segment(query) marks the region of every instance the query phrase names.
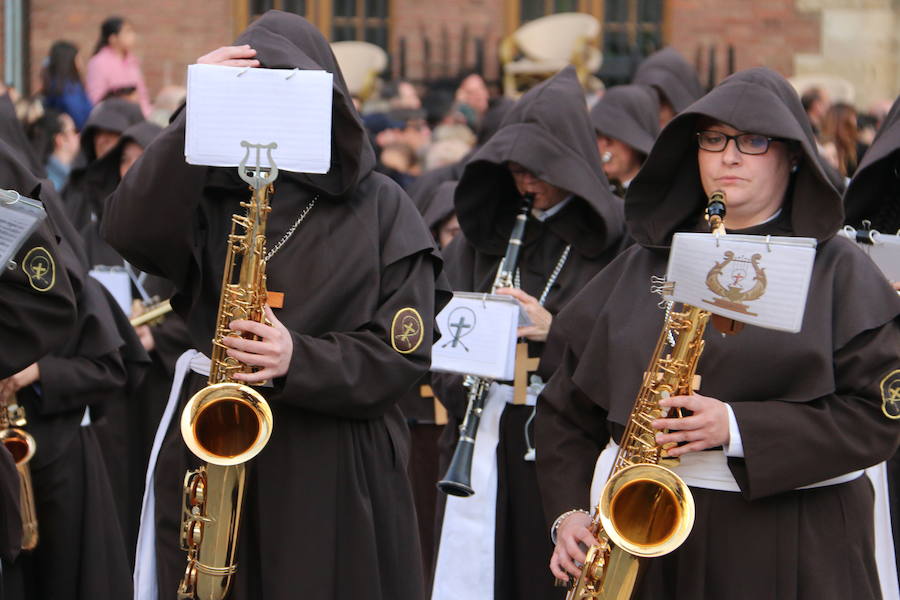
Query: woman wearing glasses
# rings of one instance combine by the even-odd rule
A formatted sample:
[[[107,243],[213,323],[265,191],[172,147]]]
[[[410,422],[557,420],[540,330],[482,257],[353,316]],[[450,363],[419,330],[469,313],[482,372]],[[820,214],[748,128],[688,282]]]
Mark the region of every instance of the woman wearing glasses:
[[[702,379],[698,392],[661,401],[664,406],[688,409],[688,418],[656,421],[658,443],[678,442],[672,457],[704,451],[710,470],[685,478],[695,499],[696,519],[691,534],[679,550],[647,562],[637,599],[875,599],[881,597],[873,547],[872,486],[862,470],[891,456],[900,442],[900,421],[889,418],[891,382],[900,387],[900,300],[871,262],[845,239],[833,237],[842,223],[841,200],[819,162],[811,130],[795,92],[782,77],[767,69],[756,68],[734,74],[675,118],[662,133],[629,190],[625,216],[636,243],[599,274],[555,319],[550,340],[565,340],[563,362],[540,397],[537,422],[538,473],[546,515],[565,516],[554,525],[557,543],[549,565],[557,579],[577,575],[592,537],[587,528],[590,488],[598,456],[609,443],[620,439],[663,322],[658,296],[650,292],[650,277],[664,275],[673,233],[707,230],[701,214],[709,193],[724,190],[728,203],[726,223],[730,233],[815,237],[819,242],[801,333],[791,334],[747,326],[737,335],[725,336],[708,326],[698,372]],[[609,474],[598,468],[598,480]]]

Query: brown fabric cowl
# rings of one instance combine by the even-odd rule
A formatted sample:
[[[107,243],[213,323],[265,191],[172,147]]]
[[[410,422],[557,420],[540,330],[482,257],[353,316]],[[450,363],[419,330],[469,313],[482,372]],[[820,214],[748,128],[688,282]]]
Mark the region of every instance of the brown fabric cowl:
[[[693,67],[673,47],[666,47],[646,58],[639,66],[633,78],[631,83],[650,86],[656,89],[671,105],[676,113],[683,111],[686,107],[703,95],[703,88]]]
[[[498,132],[468,162],[455,194],[455,203],[459,221],[468,241],[480,252],[495,255],[504,254],[519,204],[509,200],[519,196],[507,167],[509,161],[517,162],[544,181],[573,194],[573,201],[585,206],[588,220],[567,234],[567,239],[580,253],[595,257],[620,240],[619,230],[621,201],[613,196],[601,167],[598,150],[581,88],[573,68],[569,67],[527,92],[507,114]]]
[[[831,183],[818,155],[812,131],[795,91],[783,77],[768,68],[758,67],[735,73],[677,116],[663,129],[642,168],[629,187],[626,205],[626,219],[631,234],[639,244],[649,247],[667,247],[676,231],[692,229],[701,217],[706,201],[699,175],[695,130],[697,117],[703,116],[722,122],[740,130],[795,141],[802,155],[797,172],[793,176],[783,208],[790,211],[793,235],[826,240],[833,236],[843,222],[843,213],[839,195]]]
[[[871,221],[871,227],[883,233],[895,234],[900,227],[900,151],[900,97],[894,103],[872,144],[866,152],[855,173],[844,195],[844,203],[846,215],[846,223],[857,228],[862,228],[862,220]]]
[[[654,93],[648,87],[639,85],[624,85],[610,88],[590,111],[590,117],[596,132],[623,142],[646,156],[650,151],[659,132],[659,103]]]

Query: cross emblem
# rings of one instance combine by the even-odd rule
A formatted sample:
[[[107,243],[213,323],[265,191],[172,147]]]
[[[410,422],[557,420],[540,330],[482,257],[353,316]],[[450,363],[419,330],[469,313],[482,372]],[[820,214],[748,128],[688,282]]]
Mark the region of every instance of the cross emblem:
[[[418,330],[417,325],[415,321],[404,320],[402,323],[403,331],[397,336],[399,340],[409,345],[409,338],[417,334]]]
[[[528,344],[525,342],[519,342],[516,347],[516,351],[514,375],[514,404],[519,404],[524,405],[526,402],[529,374],[537,369],[540,363],[540,357],[531,358],[528,354]]]
[[[30,266],[33,275],[37,280],[43,281],[45,276],[49,269],[46,264],[43,260],[38,259],[34,261]]]

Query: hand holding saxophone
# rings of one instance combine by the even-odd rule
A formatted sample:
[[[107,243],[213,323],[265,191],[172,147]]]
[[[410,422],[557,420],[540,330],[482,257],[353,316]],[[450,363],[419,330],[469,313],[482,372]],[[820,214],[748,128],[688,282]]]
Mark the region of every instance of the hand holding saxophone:
[[[230,323],[230,328],[235,331],[258,336],[259,341],[236,336],[225,336],[221,342],[229,348],[227,355],[245,364],[263,368],[255,373],[235,373],[234,378],[242,382],[249,383],[261,382],[285,375],[291,362],[292,352],[292,337],[287,328],[279,321],[270,307],[265,305],[265,315],[271,326],[248,320],[235,320]]]
[[[574,512],[561,522],[557,530],[557,538],[556,545],[550,559],[550,568],[554,576],[561,581],[568,581],[571,577],[578,577],[586,557],[585,548],[599,543],[589,529],[591,518],[586,512]]]
[[[675,396],[659,400],[660,407],[673,409],[680,408],[689,410],[692,414],[686,417],[657,419],[653,421],[652,427],[659,430],[669,430],[669,432],[657,434],[656,439],[658,444],[678,443],[687,442],[686,444],[668,449],[667,454],[672,457],[677,457],[691,452],[695,452],[727,444],[730,440],[728,412],[724,402],[695,393],[691,395]]]

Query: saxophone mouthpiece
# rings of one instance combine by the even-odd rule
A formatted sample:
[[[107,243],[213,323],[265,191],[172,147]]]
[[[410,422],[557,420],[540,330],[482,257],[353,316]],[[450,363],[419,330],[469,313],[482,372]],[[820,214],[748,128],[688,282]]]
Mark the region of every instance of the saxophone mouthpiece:
[[[725,232],[724,221],[726,214],[726,196],[723,191],[717,190],[710,195],[705,213],[705,217],[709,225],[711,232],[717,235],[723,235]]]

